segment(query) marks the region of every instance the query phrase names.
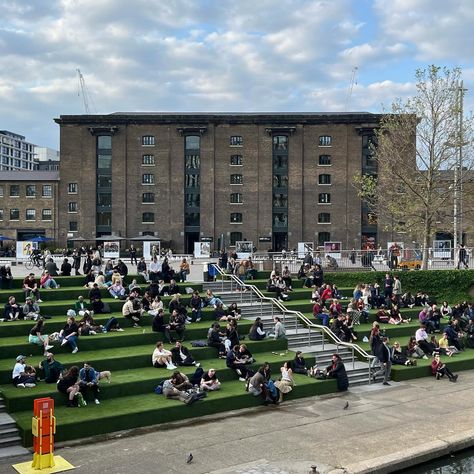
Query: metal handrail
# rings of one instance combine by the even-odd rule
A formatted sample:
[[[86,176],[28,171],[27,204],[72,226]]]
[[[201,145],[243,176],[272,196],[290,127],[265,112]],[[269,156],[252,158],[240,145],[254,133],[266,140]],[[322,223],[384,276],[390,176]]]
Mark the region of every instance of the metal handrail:
[[[256,294],[260,300],[265,300],[270,302],[277,307],[283,314],[283,321],[285,324],[285,317],[286,313],[295,315],[305,323],[308,328],[309,342],[311,342],[311,329],[314,329],[325,334],[337,347],[342,346],[350,349],[352,354],[352,360],[353,368],[355,368],[355,352],[357,352],[362,358],[367,360],[369,367],[369,384],[372,380],[372,376],[371,372],[372,366],[371,362],[375,359],[375,356],[367,353],[366,351],[356,344],[344,341],[343,341],[327,326],[315,324],[301,312],[287,309],[280,301],[275,298],[271,298],[264,295],[259,288],[254,285],[250,285],[239,279],[236,275],[226,273],[216,264],[212,264],[216,269],[223,281],[225,277],[229,277],[233,281],[240,287],[246,287],[252,290],[252,292]],[[324,351],[324,335],[322,345]]]

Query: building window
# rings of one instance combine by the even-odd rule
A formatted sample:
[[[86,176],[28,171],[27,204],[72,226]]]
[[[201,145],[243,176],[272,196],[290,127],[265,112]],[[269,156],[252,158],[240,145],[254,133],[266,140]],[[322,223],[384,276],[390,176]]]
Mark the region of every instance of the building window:
[[[77,232],[78,230],[78,222],[76,221],[70,221],[69,224],[69,231],[72,232]]]
[[[288,176],[286,175],[279,175],[275,174],[273,177],[273,187],[276,188],[287,188],[288,186]]]
[[[142,196],[142,203],[147,204],[154,203],[155,201],[155,194],[151,192],[147,192],[149,193],[143,193]]]
[[[331,217],[330,213],[319,213],[318,216],[318,223],[321,224],[329,224],[331,221]]]
[[[20,193],[20,186],[18,185],[10,185],[10,197],[19,197]]]
[[[230,160],[230,165],[233,166],[242,166],[243,164],[243,159],[242,155],[231,155]]]
[[[36,185],[26,185],[26,197],[36,197]]]
[[[34,209],[26,209],[25,215],[25,219],[28,221],[32,221],[36,220],[36,210]]]
[[[200,169],[200,155],[190,154],[186,154],[185,157],[185,167],[188,169]]]
[[[97,196],[97,207],[99,207],[104,208],[102,207],[110,208],[112,204],[112,194],[110,193],[98,193]]]
[[[154,174],[143,174],[142,177],[142,184],[145,185],[153,185],[155,182]]]
[[[243,146],[243,137],[241,136],[231,136],[229,142],[230,146]]]
[[[2,209],[0,209],[0,221],[3,221],[4,217],[4,210]]]
[[[68,212],[71,213],[76,213],[78,208],[77,203],[78,202],[69,202],[68,205]]]
[[[144,212],[142,215],[142,223],[147,224],[154,223],[154,213],[150,212]]]
[[[147,154],[148,155],[142,155],[142,165],[145,166],[151,166],[155,165],[155,157],[156,156]]]
[[[330,204],[331,202],[331,194],[329,193],[319,193],[318,198],[318,203],[321,204]]]
[[[279,228],[284,227],[284,228],[288,227],[288,215],[285,213],[274,213],[273,216],[273,227]]]
[[[52,185],[43,185],[42,188],[42,197],[43,197],[47,198],[52,197]]]
[[[100,150],[111,150],[112,146],[112,136],[110,135],[101,135],[97,137],[97,148]]]
[[[155,146],[155,137],[150,135],[145,135],[147,136],[142,136],[142,145],[145,146]]]
[[[230,194],[230,203],[235,204],[239,204],[243,203],[242,194],[240,193],[234,193]]]
[[[230,216],[230,222],[233,223],[242,223],[243,221],[242,213],[231,213]]]
[[[198,212],[185,212],[185,226],[198,227],[200,226],[200,213]]]
[[[20,217],[20,214],[19,209],[10,209],[10,220],[13,221],[18,221]]]
[[[188,150],[200,150],[200,136],[196,135],[189,135],[185,137],[185,149]]]
[[[243,183],[243,175],[241,174],[232,174],[230,177],[230,184],[237,185],[242,185]]]
[[[198,174],[186,174],[185,177],[185,187],[190,188],[198,188],[200,185],[200,175]]]
[[[330,185],[331,183],[331,175],[327,174],[320,174],[318,177],[318,181],[320,185]]]
[[[332,137],[328,135],[321,135],[323,136],[319,136],[319,140],[318,142],[319,146],[331,146],[332,142]]]
[[[279,193],[281,194],[273,194],[273,207],[278,208],[287,208],[288,206],[288,196],[287,194],[283,194]]]
[[[51,221],[52,219],[52,210],[50,209],[43,209],[42,212],[42,220],[45,221]]]
[[[235,246],[237,241],[241,241],[243,240],[243,236],[241,232],[231,232],[230,235],[230,244],[231,246]]]
[[[200,194],[189,193],[185,193],[185,207],[189,208],[190,207],[195,207],[199,208],[200,206]]]
[[[319,163],[318,161],[319,166],[327,166],[331,165],[331,155],[319,155]]]
[[[78,184],[76,183],[68,183],[68,193],[71,194],[77,194],[78,188]]]
[[[331,240],[331,234],[328,232],[319,232],[318,235],[318,246],[324,246],[325,241],[326,242],[330,242]]]
[[[112,213],[109,211],[105,211],[101,212],[97,212],[97,224],[98,228],[99,226],[103,228],[112,226],[111,225],[112,219]]]
[[[0,197],[4,197],[4,186],[2,185],[0,185]]]
[[[280,135],[280,136],[275,135],[274,137],[273,135],[273,150],[278,152],[279,151],[287,151],[288,149],[288,136],[284,135]]]

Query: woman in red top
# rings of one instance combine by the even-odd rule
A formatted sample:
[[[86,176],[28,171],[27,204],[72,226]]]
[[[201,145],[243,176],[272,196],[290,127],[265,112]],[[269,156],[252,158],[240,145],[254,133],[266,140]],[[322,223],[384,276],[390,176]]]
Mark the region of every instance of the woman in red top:
[[[450,382],[456,382],[458,378],[458,374],[453,374],[447,367],[440,359],[440,355],[436,354],[433,359],[431,366],[432,373],[436,378],[438,380],[445,375],[449,376],[448,377]]]

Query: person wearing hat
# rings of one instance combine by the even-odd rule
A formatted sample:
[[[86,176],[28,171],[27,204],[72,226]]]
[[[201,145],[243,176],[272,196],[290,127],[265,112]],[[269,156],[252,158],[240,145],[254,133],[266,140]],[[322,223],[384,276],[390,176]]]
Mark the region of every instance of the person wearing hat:
[[[19,355],[16,360],[12,373],[12,380],[13,384],[18,388],[32,388],[36,386],[36,382],[35,375],[27,371],[26,360],[26,356]]]
[[[64,366],[60,362],[56,361],[53,353],[47,352],[45,355],[46,358],[40,362],[39,366],[41,377],[47,383],[56,383],[59,379],[64,370]]]

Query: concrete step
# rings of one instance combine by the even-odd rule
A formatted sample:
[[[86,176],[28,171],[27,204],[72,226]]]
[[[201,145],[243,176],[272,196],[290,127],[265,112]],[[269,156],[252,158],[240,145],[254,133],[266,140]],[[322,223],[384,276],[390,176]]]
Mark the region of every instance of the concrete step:
[[[15,424],[13,422],[13,426],[8,427],[2,426],[0,426],[0,445],[2,441],[2,440],[8,438],[15,437],[13,436],[18,436],[18,431]]]
[[[4,438],[0,438],[0,452],[3,448],[7,447],[16,446],[21,446],[21,440],[20,436],[16,435],[11,435],[9,436]]]
[[[31,460],[32,455],[31,455],[30,451],[20,445],[4,446],[0,445],[0,460],[4,459],[9,461],[13,461],[15,459],[20,457],[24,457],[26,462],[26,460]],[[29,457],[29,459],[26,458]]]

